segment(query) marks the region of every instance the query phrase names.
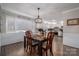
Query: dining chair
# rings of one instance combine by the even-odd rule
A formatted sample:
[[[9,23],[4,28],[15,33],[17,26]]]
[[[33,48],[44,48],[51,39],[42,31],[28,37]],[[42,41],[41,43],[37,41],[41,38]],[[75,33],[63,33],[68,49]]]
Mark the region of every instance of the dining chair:
[[[51,51],[49,52],[53,55],[52,47],[52,43],[54,38],[54,32],[48,32],[47,36],[46,40],[47,38],[47,42],[46,45],[42,47],[42,49],[44,52],[44,54],[45,52],[47,57],[48,51],[49,50]]]
[[[24,49],[25,47],[27,52],[28,48],[31,56],[33,51],[33,49],[34,51],[38,43],[37,41],[33,41],[32,35],[32,31],[27,31],[25,32],[24,41],[25,41],[24,44]]]

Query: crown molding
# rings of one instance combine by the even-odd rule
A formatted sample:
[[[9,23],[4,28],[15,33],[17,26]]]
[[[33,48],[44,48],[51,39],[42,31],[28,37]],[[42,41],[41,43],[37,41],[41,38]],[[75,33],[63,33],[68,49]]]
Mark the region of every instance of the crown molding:
[[[25,18],[29,20],[32,20],[33,18],[33,16],[28,15],[14,10],[10,9],[2,8],[2,10],[5,14],[10,15],[17,16],[18,17]]]
[[[63,12],[62,13],[64,14],[70,12],[77,10],[79,10],[79,7],[71,9],[70,9]]]

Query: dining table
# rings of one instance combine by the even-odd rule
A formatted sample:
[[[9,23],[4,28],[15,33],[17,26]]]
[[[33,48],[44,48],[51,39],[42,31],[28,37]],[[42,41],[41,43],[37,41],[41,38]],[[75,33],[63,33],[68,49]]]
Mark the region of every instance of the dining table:
[[[41,56],[42,56],[42,47],[43,43],[47,41],[46,36],[42,35],[35,35],[33,36],[33,40],[34,40],[38,41],[39,45],[38,43],[38,55]]]

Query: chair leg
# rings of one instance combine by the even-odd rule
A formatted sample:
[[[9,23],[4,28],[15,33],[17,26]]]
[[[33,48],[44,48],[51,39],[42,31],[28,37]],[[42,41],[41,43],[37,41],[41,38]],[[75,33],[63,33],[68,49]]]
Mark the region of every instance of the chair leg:
[[[28,51],[28,44],[26,48]]]
[[[31,55],[31,47],[29,45],[29,55]]]
[[[36,55],[35,51],[36,52],[37,52],[36,49],[36,47],[33,47],[33,55]]]
[[[52,54],[53,57],[53,52],[51,47],[50,49],[50,53]]]
[[[48,52],[47,50],[46,53],[46,57],[48,53]]]
[[[32,47],[30,47],[30,55],[32,55]]]
[[[26,48],[24,48],[24,56],[26,53]]]
[[[28,45],[26,48],[26,53],[28,50]]]

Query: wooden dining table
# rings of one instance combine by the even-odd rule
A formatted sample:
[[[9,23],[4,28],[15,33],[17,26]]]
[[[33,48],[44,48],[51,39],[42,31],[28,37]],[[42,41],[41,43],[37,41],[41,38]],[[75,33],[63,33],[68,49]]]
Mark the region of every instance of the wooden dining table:
[[[47,41],[45,36],[41,35],[34,35],[33,38],[33,40],[37,40],[39,42],[38,47],[38,55],[41,56],[42,56],[42,47],[43,43]]]

